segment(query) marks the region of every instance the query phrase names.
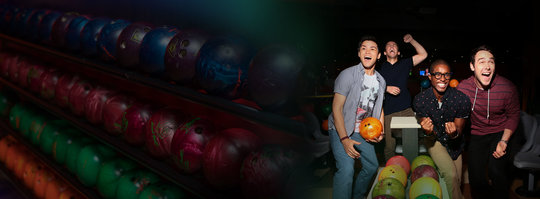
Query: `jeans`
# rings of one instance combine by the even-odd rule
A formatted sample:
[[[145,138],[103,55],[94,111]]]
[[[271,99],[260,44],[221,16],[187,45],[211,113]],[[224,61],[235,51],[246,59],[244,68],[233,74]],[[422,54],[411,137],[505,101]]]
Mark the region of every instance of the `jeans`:
[[[360,158],[362,165],[362,167],[357,176],[353,187],[354,169],[354,164],[355,160],[347,155],[340,140],[339,136],[336,130],[331,129],[329,130],[330,144],[336,163],[337,170],[334,175],[333,182],[333,199],[350,199],[352,195],[354,199],[361,198],[369,191],[373,176],[376,174],[378,167],[378,162],[374,147],[371,143],[365,141],[358,133],[354,133],[350,138],[362,143],[354,146],[360,153]]]

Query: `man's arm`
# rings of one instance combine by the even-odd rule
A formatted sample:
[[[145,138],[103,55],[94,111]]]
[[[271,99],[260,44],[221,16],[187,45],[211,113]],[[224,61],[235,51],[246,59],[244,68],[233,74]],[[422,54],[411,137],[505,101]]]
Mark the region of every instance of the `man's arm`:
[[[422,45],[413,38],[410,34],[406,34],[404,37],[404,42],[406,43],[410,43],[415,49],[417,53],[417,54],[412,57],[413,62],[413,66],[415,66],[417,65],[427,58],[428,54],[427,52]]]
[[[455,118],[453,122],[449,122],[445,123],[445,130],[448,135],[452,138],[456,138],[460,136],[462,133],[466,120],[465,118]]]
[[[354,140],[344,137],[348,137],[348,132],[347,134],[344,122],[343,107],[347,97],[336,92],[334,95],[333,103],[332,104],[332,108],[333,112],[332,112],[334,120],[334,125],[338,134],[339,138],[346,138],[340,141],[343,145],[345,152],[352,158],[359,158],[360,154],[354,147],[355,144],[360,144],[360,143]]]

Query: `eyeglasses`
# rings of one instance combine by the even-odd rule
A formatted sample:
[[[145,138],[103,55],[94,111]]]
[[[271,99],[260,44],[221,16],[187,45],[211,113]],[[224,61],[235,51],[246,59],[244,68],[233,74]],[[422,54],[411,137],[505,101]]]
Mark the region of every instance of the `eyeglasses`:
[[[436,73],[431,73],[429,74],[433,76],[437,79],[441,79],[443,75],[445,78],[446,79],[450,79],[453,73],[452,72],[446,73],[434,72]]]

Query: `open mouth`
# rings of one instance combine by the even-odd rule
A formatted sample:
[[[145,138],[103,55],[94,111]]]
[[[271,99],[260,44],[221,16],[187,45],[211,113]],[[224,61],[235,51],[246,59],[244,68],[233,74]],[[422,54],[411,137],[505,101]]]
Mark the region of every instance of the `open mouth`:
[[[373,59],[369,56],[365,56],[364,59],[365,60],[369,61],[369,60]]]
[[[482,73],[483,77],[484,76],[488,77],[492,74],[488,72],[489,73]]]

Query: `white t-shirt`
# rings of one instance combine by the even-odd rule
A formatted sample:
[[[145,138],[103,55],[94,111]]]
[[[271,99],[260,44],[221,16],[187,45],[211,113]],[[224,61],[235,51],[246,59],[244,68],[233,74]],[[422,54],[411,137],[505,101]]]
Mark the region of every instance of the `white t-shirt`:
[[[359,132],[359,127],[360,123],[363,119],[372,115],[373,110],[375,103],[377,99],[377,95],[379,87],[379,83],[376,75],[370,75],[364,74],[364,79],[363,84],[361,90],[361,98],[358,105],[356,113],[355,132]]]

